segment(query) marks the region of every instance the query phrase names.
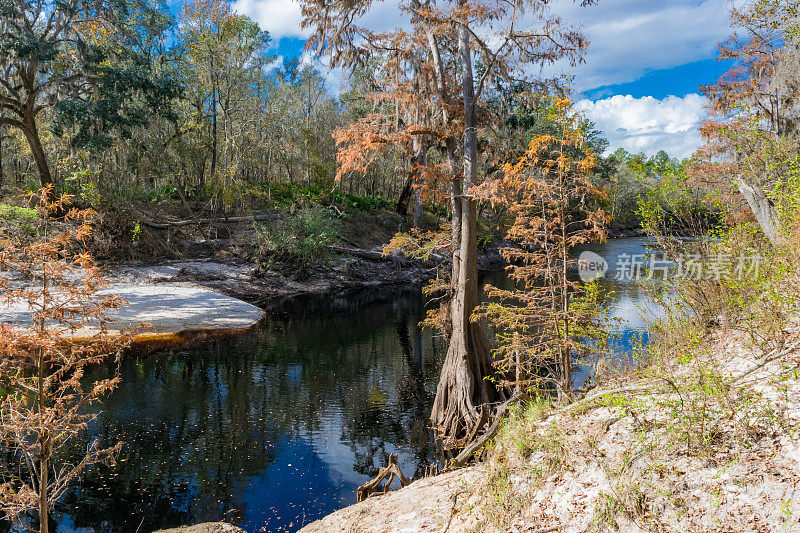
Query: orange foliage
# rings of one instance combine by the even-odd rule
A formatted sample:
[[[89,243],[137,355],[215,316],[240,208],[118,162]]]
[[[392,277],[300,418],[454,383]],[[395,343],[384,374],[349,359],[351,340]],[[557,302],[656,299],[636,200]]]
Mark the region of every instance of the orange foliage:
[[[76,464],[57,461],[57,451],[84,429],[93,417],[85,410],[119,383],[117,376],[86,383],[85,371],[90,366],[102,363],[125,347],[131,337],[127,334],[109,333],[110,313],[127,304],[118,297],[100,292],[108,283],[81,244],[91,232],[89,221],[93,213],[89,210],[70,209],[67,195],[51,201],[55,195],[50,187],[25,196],[39,214],[38,239],[28,243],[5,236],[0,241],[0,267],[5,275],[2,279],[2,304],[31,318],[26,322],[0,324],[0,383],[3,392],[0,401],[0,443],[17,461],[1,474],[4,483],[0,486],[0,507],[12,520],[37,507],[42,518],[40,531],[47,531],[47,511],[81,471],[93,462],[112,459],[118,447],[100,450],[95,442]],[[69,231],[56,231],[51,217],[53,212],[66,213],[65,221],[76,226]]]
[[[507,208],[516,217],[506,237],[516,245],[502,249],[501,253],[508,264],[507,272],[515,287],[509,290],[487,285],[490,302],[478,309],[478,315],[488,317],[499,330],[494,362],[503,377],[500,385],[525,390],[545,382],[556,385],[560,395],[571,395],[571,367],[573,354],[587,349],[576,337],[594,328],[596,316],[592,307],[573,305],[582,293],[581,283],[569,280],[570,251],[576,246],[605,238],[606,215],[597,205],[606,193],[589,182],[596,158],[586,150],[577,115],[571,113],[569,100],[558,99],[553,104],[554,118],[560,129],[560,135],[540,135],[533,139],[526,154],[518,162],[507,164],[502,178],[487,182],[479,189],[482,197]],[[542,366],[550,371],[544,379],[538,376]]]
[[[725,201],[733,207],[731,214],[734,218],[742,218],[743,199],[737,194],[736,185],[739,179],[752,186],[768,189],[773,185],[770,178],[783,170],[779,166],[792,158],[799,145],[788,135],[798,129],[797,101],[800,96],[794,83],[785,84],[780,78],[780,67],[790,51],[785,45],[789,37],[787,26],[797,8],[781,0],[759,0],[741,9],[733,8],[731,12],[732,25],[737,31],[730,39],[720,44],[719,60],[735,60],[734,65],[715,84],[703,87],[701,91],[709,100],[709,118],[701,124],[700,131],[705,142],[695,156],[688,172],[695,182],[723,192]],[[744,209],[749,217],[749,209]]]
[[[541,65],[564,59],[573,64],[580,62],[588,43],[583,36],[550,13],[546,2],[537,0],[524,8],[514,3],[492,0],[455,1],[438,4],[409,0],[398,3],[399,10],[412,22],[409,28],[376,33],[358,25],[357,20],[369,10],[371,2],[365,0],[333,4],[319,0],[303,0],[304,26],[313,30],[307,49],[328,55],[333,66],[367,68],[373,90],[368,98],[374,111],[335,133],[335,139],[339,147],[337,180],[354,173],[366,173],[379,158],[393,149],[407,158],[416,188],[439,203],[451,194],[450,182],[458,179],[458,163],[430,157],[424,166],[414,163],[415,154],[436,147],[441,154],[455,147],[464,132],[464,111],[459,67],[456,31],[461,20],[474,27],[486,29],[500,45],[492,47],[473,32],[473,52],[485,71],[476,81],[475,94],[482,128],[489,130],[503,126],[503,110],[489,102],[498,96],[490,94],[490,85],[516,86],[517,97],[523,97],[534,88],[543,89],[560,87],[559,80],[529,76],[530,65]],[[488,146],[485,153],[495,155],[496,146]]]

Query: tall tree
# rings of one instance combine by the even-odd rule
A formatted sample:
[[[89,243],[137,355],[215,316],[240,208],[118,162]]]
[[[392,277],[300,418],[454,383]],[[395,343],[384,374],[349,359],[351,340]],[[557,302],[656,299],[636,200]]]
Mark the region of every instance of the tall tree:
[[[737,33],[720,45],[720,60],[734,60],[734,66],[713,85],[701,88],[709,100],[709,119],[700,127],[705,143],[692,170],[693,175],[701,181],[730,193],[732,184],[752,211],[766,237],[775,245],[782,243],[781,224],[772,193],[778,177],[786,169],[785,165],[797,149],[800,129],[800,88],[796,75],[800,51],[798,11],[797,3],[789,0],[759,0],[742,8],[733,8],[731,14],[732,24]]]
[[[576,246],[605,238],[606,215],[598,206],[606,193],[591,181],[596,159],[568,99],[554,101],[549,109],[558,130],[552,134],[537,135],[530,143],[527,152],[515,163],[507,164],[500,178],[484,182],[480,189],[481,196],[506,208],[515,218],[506,237],[517,246],[502,249],[510,280],[514,281],[514,289],[488,288],[490,301],[482,305],[481,314],[488,317],[498,330],[495,364],[504,383],[521,393],[533,388],[556,388],[560,397],[569,398],[572,394],[572,355],[588,350],[583,340],[592,336],[597,328],[596,309],[586,301],[586,287],[568,276],[568,267],[576,261],[570,257],[570,251]],[[549,370],[545,375],[540,374],[543,368]]]
[[[204,127],[208,120],[210,145],[210,178],[216,178],[221,157],[227,157],[225,172],[228,176],[235,173],[237,135],[233,128],[235,119],[244,109],[258,80],[263,76],[263,70],[272,59],[267,53],[269,34],[259,29],[258,25],[247,17],[234,12],[229,2],[225,0],[195,0],[185,4],[178,19],[180,40],[186,53],[185,74],[189,97],[195,107],[196,113],[195,127]],[[200,172],[200,186],[204,185],[204,171]]]
[[[343,148],[363,170],[363,148],[381,149],[387,144],[406,143],[418,136],[428,136],[446,153],[446,164],[431,168],[430,176],[445,175],[450,184],[452,215],[452,295],[449,309],[450,341],[430,419],[452,445],[478,431],[481,424],[480,406],[497,401],[502,395],[488,379],[494,373],[482,326],[471,318],[478,303],[477,261],[477,206],[472,189],[479,183],[477,144],[478,129],[491,120],[492,88],[504,83],[526,93],[554,87],[556,83],[531,74],[537,67],[564,59],[573,64],[580,62],[587,43],[581,34],[566,26],[549,11],[549,2],[542,0],[522,3],[497,0],[403,1],[397,6],[407,21],[407,28],[378,34],[358,25],[371,6],[371,1],[303,0],[304,26],[313,29],[308,47],[329,55],[332,65],[352,68],[365,65],[370,57],[381,56],[386,66],[375,96],[384,104],[381,112],[359,122],[360,140],[350,134],[350,145]],[[426,111],[415,115],[407,111],[416,107]],[[477,61],[481,70],[476,78],[473,66]],[[414,92],[420,85],[426,90]]]
[[[124,109],[133,91],[140,89],[141,77],[130,77],[134,73],[141,73],[140,64],[131,66],[128,61],[138,62],[130,52],[125,41],[127,18],[130,12],[126,0],[40,0],[34,1],[0,0],[0,107],[6,112],[0,116],[0,123],[17,128],[24,134],[38,169],[42,186],[53,183],[50,166],[40,132],[43,112],[56,109],[63,114],[64,122],[80,122],[79,136],[86,145],[93,140],[109,137],[97,134],[115,127],[123,128],[141,123],[140,117],[129,108]],[[123,65],[115,64],[118,57],[123,59]],[[146,6],[147,2],[143,0],[138,4]]]

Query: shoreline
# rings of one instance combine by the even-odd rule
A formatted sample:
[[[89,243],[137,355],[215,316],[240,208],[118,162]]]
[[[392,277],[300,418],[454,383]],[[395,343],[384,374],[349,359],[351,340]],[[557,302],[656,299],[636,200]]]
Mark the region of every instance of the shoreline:
[[[368,250],[357,249],[358,256],[344,254],[324,265],[318,265],[301,278],[289,276],[286,272],[270,271],[260,275],[256,274],[257,267],[254,262],[241,259],[220,259],[209,257],[168,260],[153,264],[145,264],[141,262],[108,263],[104,265],[112,280],[136,284],[191,283],[256,306],[268,312],[284,307],[295,299],[309,297],[341,297],[371,288],[421,284],[435,277],[437,268],[448,265],[447,258],[439,257],[426,262],[406,258],[398,255],[382,257],[379,245]],[[501,242],[493,244],[479,254],[478,272],[488,272],[500,270],[505,266],[498,250],[506,243]],[[646,234],[639,228],[610,231],[608,240],[639,238]]]
[[[239,259],[202,258],[164,261],[148,265],[138,262],[103,264],[111,285],[102,292],[120,295],[131,306],[119,312],[118,320],[122,327],[135,327],[141,324],[152,326],[135,334],[129,350],[139,353],[147,353],[180,346],[190,346],[210,340],[240,335],[252,330],[271,312],[282,312],[318,298],[324,300],[352,295],[362,291],[420,285],[435,277],[437,269],[447,265],[446,257],[438,257],[426,262],[406,258],[400,255],[383,256],[379,246],[369,250],[351,250],[354,254],[343,254],[331,261],[317,265],[302,278],[278,271],[259,273],[255,263]],[[493,245],[480,252],[479,272],[499,271],[504,265],[499,252],[502,242]],[[28,310],[7,306],[0,310],[0,321],[7,323],[28,323]],[[612,234],[609,239],[635,238],[642,232],[634,231],[634,235],[624,232]],[[79,340],[95,333],[93,328],[72,336]]]
[[[316,266],[303,277],[293,277],[286,272],[274,271],[258,274],[256,264],[250,261],[203,258],[180,260],[170,260],[150,265],[139,263],[107,263],[103,266],[112,282],[136,285],[156,285],[185,283],[201,287],[250,304],[269,312],[284,307],[295,299],[309,297],[339,297],[372,288],[421,284],[435,277],[436,269],[448,263],[442,257],[426,262],[409,259],[398,255],[381,257],[379,249],[367,250],[356,250],[363,256],[343,255],[325,264]],[[496,245],[479,254],[479,271],[489,271],[501,269],[503,264]]]
[[[314,306],[315,300],[326,301],[330,299],[355,295],[363,291],[385,290],[392,291],[405,286],[420,286],[435,277],[437,269],[447,266],[447,260],[442,257],[426,262],[398,256],[382,257],[377,248],[372,250],[357,250],[361,256],[343,255],[314,269],[304,278],[295,279],[275,270],[258,276],[256,263],[240,260],[221,260],[210,258],[166,261],[151,265],[129,263],[104,265],[112,282],[127,286],[158,287],[190,287],[208,291],[208,296],[220,295],[262,310],[259,318],[250,318],[248,323],[227,327],[218,324],[212,327],[187,327],[165,331],[154,331],[138,334],[132,347],[134,351],[147,353],[180,346],[192,346],[205,341],[245,334],[253,329],[272,313],[291,313],[302,307]],[[498,250],[504,243],[497,243],[480,252],[479,272],[500,271],[505,266]],[[610,235],[609,240],[639,238],[644,233],[637,229]],[[181,307],[176,305],[172,312],[177,312]],[[230,301],[234,307],[240,304]]]
[[[338,510],[300,529],[302,533],[362,531],[385,533],[396,531],[457,531],[501,530],[586,532],[600,530],[637,531],[760,531],[795,530],[800,524],[800,447],[793,435],[800,423],[800,379],[793,370],[800,362],[800,330],[796,330],[785,351],[766,359],[749,345],[744,334],[718,328],[707,333],[709,350],[684,366],[666,360],[663,364],[676,365],[674,378],[680,387],[707,364],[717,368],[737,396],[759,395],[769,403],[764,414],[752,405],[743,404],[732,419],[716,418],[714,431],[722,445],[688,451],[673,434],[673,426],[692,428],[691,414],[672,409],[692,399],[653,382],[647,375],[630,372],[609,377],[586,398],[568,407],[522,409],[506,421],[483,462],[413,482],[409,485]]]

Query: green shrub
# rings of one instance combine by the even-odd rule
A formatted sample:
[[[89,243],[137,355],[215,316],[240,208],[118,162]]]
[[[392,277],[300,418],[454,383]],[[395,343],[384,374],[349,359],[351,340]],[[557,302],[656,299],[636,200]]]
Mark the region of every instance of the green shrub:
[[[786,237],[795,245],[800,241],[800,154],[788,163],[786,171],[778,174],[774,188],[771,192],[770,198],[774,201],[776,209],[780,217],[780,222]]]
[[[749,338],[752,347],[766,352],[782,348],[786,340],[785,326],[789,321],[800,313],[800,282],[796,276],[799,266],[792,249],[774,249],[762,236],[756,224],[742,224],[712,233],[706,238],[688,242],[676,241],[673,248],[667,250],[670,258],[693,257],[701,276],[683,278],[673,277],[651,287],[655,299],[661,303],[665,310],[664,316],[652,325],[652,333],[664,343],[666,352],[674,352],[669,345],[684,345],[689,337],[702,337],[708,328],[719,326],[741,332]],[[716,275],[714,270],[722,267],[723,271]]]
[[[392,201],[379,196],[363,196],[336,191],[315,185],[309,186],[294,182],[290,183],[257,184],[251,187],[249,193],[257,195],[261,197],[268,196],[276,208],[289,209],[299,206],[310,204],[332,204],[358,210],[370,212],[382,208],[392,208]]]
[[[322,190],[317,186],[313,186],[309,187],[299,183],[276,183],[268,185],[268,190],[269,196],[275,207],[286,209],[294,208],[295,206],[319,202],[322,198]]]
[[[123,198],[132,200],[143,203],[161,204],[168,200],[180,199],[180,194],[177,188],[169,184],[164,184],[159,186],[148,188],[138,186],[129,190],[123,194]],[[191,191],[187,191],[186,196],[192,197]]]
[[[709,225],[698,195],[681,176],[674,176],[655,189],[640,203],[640,210],[649,234],[657,239],[661,248],[676,264],[674,275],[650,287],[664,311],[651,325],[651,341],[647,351],[650,365],[644,372],[666,385],[663,395],[656,396],[647,410],[668,415],[646,431],[655,439],[652,444],[698,455],[711,454],[732,443],[743,447],[762,437],[755,430],[737,422],[732,430],[726,424],[753,418],[775,422],[768,403],[752,390],[732,386],[728,372],[718,367],[709,334],[710,329],[737,333],[737,337],[749,341],[746,348],[762,354],[775,353],[787,344],[786,326],[800,314],[800,265],[792,246],[774,247],[765,238],[755,222],[739,222],[730,226]],[[791,174],[776,187],[773,199],[784,217],[790,217],[797,200],[798,180]],[[678,226],[692,239],[671,238]],[[689,260],[693,263],[692,275],[686,265]]]
[[[387,208],[391,207],[391,202],[383,197],[377,196],[362,196],[338,192],[333,192],[333,199],[334,203],[340,202],[345,206],[364,211],[373,211],[380,208]]]
[[[9,205],[0,205],[0,217],[6,220],[20,220],[20,221],[37,219],[39,216],[36,210],[34,209],[24,207]]]
[[[281,221],[275,225],[262,224],[256,225],[256,254],[259,267],[263,270],[278,268],[290,268],[300,275],[304,274],[310,266],[319,261],[329,258],[332,254],[330,247],[336,240],[341,230],[339,222],[328,209],[317,206],[301,208],[289,214]]]
[[[703,237],[713,228],[721,224],[721,205],[706,193],[690,185],[684,172],[663,175],[655,185],[648,187],[638,201],[638,214],[647,233],[657,237],[676,235],[687,237]]]

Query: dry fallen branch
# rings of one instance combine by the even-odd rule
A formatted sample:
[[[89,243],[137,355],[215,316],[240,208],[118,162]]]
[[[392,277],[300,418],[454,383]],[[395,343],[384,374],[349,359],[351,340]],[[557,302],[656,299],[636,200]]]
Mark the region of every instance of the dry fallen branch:
[[[524,394],[519,394],[514,396],[499,407],[492,424],[481,437],[465,447],[463,451],[455,458],[450,466],[451,470],[463,467],[472,455],[480,449],[490,440],[496,435],[500,428],[503,417],[509,406],[524,397]],[[622,387],[599,392],[561,408],[552,412],[551,415],[563,414],[571,411],[578,407],[585,405],[609,395],[627,393],[653,393],[652,383],[639,386]]]
[[[390,454],[388,461],[387,466],[382,468],[374,479],[357,488],[357,501],[361,502],[368,498],[376,487],[386,478],[390,478],[383,489],[388,489],[395,475],[399,478],[402,487],[409,485],[410,481],[402,472],[397,463],[398,456],[395,454]]]
[[[159,229],[166,229],[196,224],[202,224],[217,223],[222,224],[248,222],[276,220],[282,217],[278,214],[266,214],[262,215],[237,217],[209,218],[204,218],[171,222],[166,222],[160,223],[143,220],[142,224],[148,227]]]
[[[373,261],[388,262],[401,260],[403,259],[390,255],[385,255],[381,252],[365,250],[357,248],[351,248],[332,245],[328,247],[334,252],[354,256]]]
[[[646,383],[639,386],[632,386],[600,391],[556,410],[551,413],[551,415],[561,414],[569,412],[576,408],[609,395],[629,393],[642,393],[642,392],[654,394],[652,387],[655,383]]]
[[[733,377],[731,384],[735,384],[744,378],[762,368],[768,364],[781,358],[791,353],[800,347],[800,340],[781,351],[774,352],[771,354],[767,354],[763,361],[757,364],[753,367]]]

